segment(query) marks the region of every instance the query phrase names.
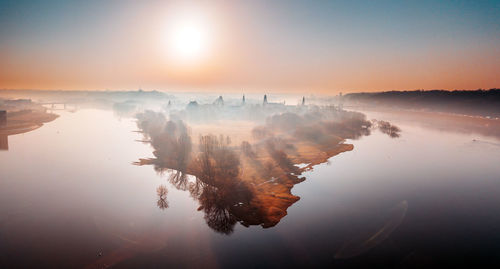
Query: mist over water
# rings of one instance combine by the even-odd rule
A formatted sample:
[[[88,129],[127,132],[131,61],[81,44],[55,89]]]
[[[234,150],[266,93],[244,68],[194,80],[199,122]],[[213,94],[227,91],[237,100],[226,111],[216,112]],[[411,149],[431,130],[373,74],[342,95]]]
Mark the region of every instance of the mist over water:
[[[0,0],[0,268],[461,268],[500,268],[500,1],[260,1],[127,0],[123,1]]]
[[[135,92],[127,94],[100,93],[83,95],[33,98],[33,102],[44,103],[45,113],[59,115],[33,130],[7,136],[8,150],[0,151],[0,266],[5,267],[78,267],[97,268],[110,267],[215,267],[338,266],[343,268],[360,266],[405,268],[411,266],[419,268],[465,265],[472,267],[482,267],[496,263],[500,222],[498,194],[500,190],[500,136],[497,131],[498,121],[481,118],[460,118],[455,115],[401,111],[355,111],[334,106],[318,106],[297,100],[289,106],[283,97],[269,96],[265,105],[261,97],[237,96],[221,99],[217,95],[193,96]]]

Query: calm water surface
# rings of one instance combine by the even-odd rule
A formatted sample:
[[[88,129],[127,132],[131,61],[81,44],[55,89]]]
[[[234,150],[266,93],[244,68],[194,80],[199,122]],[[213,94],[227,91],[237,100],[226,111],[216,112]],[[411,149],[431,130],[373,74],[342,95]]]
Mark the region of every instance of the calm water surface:
[[[131,164],[141,158],[152,157],[152,147],[137,140],[143,139],[132,118],[119,118],[110,111],[88,109],[73,113],[61,112],[61,117],[32,132],[9,137],[9,151],[0,151],[0,267],[77,267],[100,268],[109,266],[153,268],[176,267],[235,267],[318,266],[328,264],[346,268],[360,266],[405,268],[462,265],[481,267],[500,265],[500,140],[470,132],[459,133],[422,125],[386,114],[368,113],[369,118],[390,120],[402,129],[401,138],[393,139],[378,131],[353,142],[355,150],[332,157],[328,163],[319,165],[305,174],[307,180],[295,186],[291,192],[302,198],[288,209],[288,215],[275,227],[264,229],[259,226],[244,227],[238,224],[231,235],[218,234],[207,226],[196,201],[189,196],[189,192],[177,190],[167,182],[168,175],[158,175],[151,166],[136,166]],[[167,210],[158,209],[156,189],[161,184],[168,186]]]

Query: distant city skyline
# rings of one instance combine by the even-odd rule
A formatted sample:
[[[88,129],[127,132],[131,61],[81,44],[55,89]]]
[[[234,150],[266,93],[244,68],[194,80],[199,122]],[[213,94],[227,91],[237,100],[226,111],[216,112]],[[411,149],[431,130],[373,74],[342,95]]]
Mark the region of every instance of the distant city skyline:
[[[169,91],[266,92],[312,93],[335,94],[339,92],[430,89],[484,89],[500,87],[500,1],[236,1],[189,2],[185,1],[11,1],[0,0],[0,89],[85,90],[133,90],[137,89]]]

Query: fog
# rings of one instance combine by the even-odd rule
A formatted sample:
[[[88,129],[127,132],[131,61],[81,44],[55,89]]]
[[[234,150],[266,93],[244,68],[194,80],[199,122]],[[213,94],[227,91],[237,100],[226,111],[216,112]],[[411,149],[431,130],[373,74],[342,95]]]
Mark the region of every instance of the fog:
[[[379,128],[393,137],[397,137],[398,128],[387,122],[379,122],[375,125],[361,113],[342,110],[334,106],[297,105],[289,106],[279,103],[248,104],[243,101],[238,105],[227,105],[223,103],[223,97],[219,97],[211,104],[188,103],[185,109],[164,109],[160,112],[149,110],[136,114],[138,128],[144,135],[143,141],[152,145],[154,158],[139,159],[135,165],[152,165],[159,174],[168,174],[169,182],[178,189],[188,191],[193,199],[199,202],[199,210],[204,212],[207,225],[216,231],[225,234],[231,234],[237,222],[245,226],[260,225],[265,228],[275,226],[287,213],[287,208],[299,200],[291,191],[294,185],[305,180],[302,174],[317,165],[326,162],[333,156],[353,149],[353,145],[345,142],[348,139],[356,139],[370,134],[374,128]]]
[[[164,255],[180,256],[179,265],[201,264],[215,261],[204,257],[192,262],[191,249],[204,254],[214,249],[228,255],[216,260],[227,267],[255,257],[282,265],[332,262],[343,265],[354,264],[389,248],[391,261],[426,256],[429,250],[412,255],[396,240],[402,234],[414,241],[423,232],[418,230],[419,223],[430,223],[440,216],[427,214],[443,203],[448,206],[443,215],[448,219],[450,212],[462,212],[465,203],[472,209],[466,213],[490,219],[480,208],[491,208],[491,212],[497,212],[495,176],[498,169],[498,119],[428,111],[379,107],[361,107],[311,96],[223,94],[169,93],[142,91],[120,92],[41,92],[31,95],[22,91],[17,95],[0,91],[0,110],[5,111],[0,131],[2,166],[2,212],[7,212],[2,219],[7,244],[41,240],[50,237],[57,246],[50,250],[68,256],[67,264],[100,267],[132,262],[155,255],[151,261],[164,261]],[[70,236],[93,238],[89,246],[78,245],[83,253],[64,248]],[[260,247],[240,255],[242,248],[241,242],[257,243]],[[449,222],[463,228],[472,224],[452,215]],[[5,249],[8,255],[26,249],[15,244]],[[476,231],[488,222],[475,221],[476,236],[487,241]],[[38,262],[35,256],[26,254],[25,265]],[[67,217],[75,223],[82,223],[83,227],[67,225]],[[447,232],[455,237],[453,230],[440,228],[439,233]],[[58,264],[53,260],[45,260],[46,264]],[[45,250],[33,248],[37,255]],[[408,233],[408,226],[417,228]],[[308,256],[296,255],[305,251]]]

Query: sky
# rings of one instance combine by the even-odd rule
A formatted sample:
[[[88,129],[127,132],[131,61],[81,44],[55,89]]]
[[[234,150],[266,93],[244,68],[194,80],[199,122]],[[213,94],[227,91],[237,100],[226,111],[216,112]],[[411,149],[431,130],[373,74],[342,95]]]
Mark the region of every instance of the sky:
[[[471,89],[500,87],[500,1],[292,1],[160,1],[94,0],[78,1],[22,0],[6,1],[0,0],[0,89],[131,90],[141,88],[145,90],[244,92],[336,93],[341,92],[424,89]]]

